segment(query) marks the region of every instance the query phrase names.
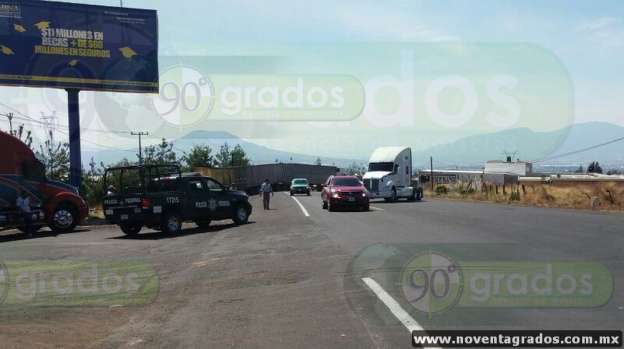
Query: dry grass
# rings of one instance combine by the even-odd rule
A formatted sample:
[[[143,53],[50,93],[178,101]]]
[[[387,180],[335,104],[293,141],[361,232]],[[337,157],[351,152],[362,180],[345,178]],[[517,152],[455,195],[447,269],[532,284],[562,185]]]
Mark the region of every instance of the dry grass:
[[[468,192],[462,184],[446,186],[448,190],[446,194],[426,193],[429,196],[468,200],[487,201],[501,203],[516,203],[542,207],[550,207],[618,211],[624,210],[624,182],[580,182],[568,183],[536,183],[517,185],[498,186],[498,193],[496,186],[490,185]]]

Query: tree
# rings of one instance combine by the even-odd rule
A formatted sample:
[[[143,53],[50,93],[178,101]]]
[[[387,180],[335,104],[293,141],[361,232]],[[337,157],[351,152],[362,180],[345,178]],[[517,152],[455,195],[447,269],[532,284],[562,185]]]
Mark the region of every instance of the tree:
[[[366,167],[360,165],[355,162],[354,161],[351,165],[344,170],[345,174],[350,175],[363,175],[366,171]]]
[[[207,145],[194,145],[188,153],[185,153],[182,159],[184,162],[187,169],[190,170],[197,167],[215,167],[215,160],[212,154],[212,148]]]
[[[216,155],[216,161],[218,166],[221,167],[226,167],[231,166],[231,160],[232,160],[230,148],[227,142],[220,147],[219,151]]]
[[[102,162],[98,169],[97,164],[93,158],[90,159],[88,171],[82,171],[82,179],[80,188],[80,192],[82,196],[89,205],[90,206],[96,206],[101,203],[105,195],[105,189],[103,185],[103,176],[105,167]]]
[[[37,157],[42,161],[46,169],[46,176],[51,179],[56,180],[67,180],[69,176],[69,169],[70,165],[69,154],[69,144],[66,142],[59,142],[55,141],[52,131],[48,132],[46,141],[40,145],[39,149],[36,153]]]
[[[322,165],[322,162],[320,157],[316,157],[318,158],[315,160],[315,165],[320,166]]]
[[[33,143],[32,135],[32,131],[29,130],[25,132],[25,128],[24,124],[21,124],[18,128],[18,129],[13,131],[13,136],[14,136],[19,139],[26,145],[30,148],[32,149],[32,141]]]
[[[599,162],[595,161],[591,163],[590,164],[587,169],[587,172],[590,173],[597,173],[602,174],[603,172],[602,168],[600,167]]]
[[[246,154],[243,148],[238,144],[237,144],[231,152],[230,154],[232,166],[247,166],[250,164],[250,160],[246,157]]]
[[[143,159],[145,164],[159,164],[176,163],[178,162],[176,153],[173,150],[173,142],[169,142],[164,138],[162,138],[161,142],[158,144],[145,147]]]
[[[575,170],[575,174],[576,173],[580,174],[585,172],[584,168],[581,164],[577,170]]]

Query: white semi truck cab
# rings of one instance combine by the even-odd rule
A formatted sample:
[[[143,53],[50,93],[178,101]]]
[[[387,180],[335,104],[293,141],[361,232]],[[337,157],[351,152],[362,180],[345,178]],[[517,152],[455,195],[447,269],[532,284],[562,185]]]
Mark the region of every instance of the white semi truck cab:
[[[379,198],[383,198],[387,201],[395,201],[402,197],[412,201],[422,199],[422,189],[417,185],[412,185],[412,159],[411,148],[407,147],[382,147],[376,149],[371,156],[369,160],[368,171],[363,177],[363,181],[371,199]]]

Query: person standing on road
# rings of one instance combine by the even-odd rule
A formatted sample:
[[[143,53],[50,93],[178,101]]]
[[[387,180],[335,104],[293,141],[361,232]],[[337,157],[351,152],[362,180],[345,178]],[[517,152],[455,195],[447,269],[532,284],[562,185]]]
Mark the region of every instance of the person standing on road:
[[[21,188],[17,190],[16,208],[17,207],[22,217],[24,223],[25,231],[28,232],[28,236],[31,237],[33,236],[31,224],[32,217],[32,213],[30,205],[30,200],[29,196],[25,194]]]
[[[261,184],[260,191],[262,193],[264,210],[270,210],[270,199],[273,194],[272,186],[271,185],[269,179],[265,179],[263,183]]]

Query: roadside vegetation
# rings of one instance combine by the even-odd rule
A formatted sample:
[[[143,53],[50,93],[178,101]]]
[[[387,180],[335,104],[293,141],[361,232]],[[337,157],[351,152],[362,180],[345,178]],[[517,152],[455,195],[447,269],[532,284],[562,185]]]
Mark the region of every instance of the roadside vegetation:
[[[486,201],[500,203],[514,203],[542,207],[586,209],[614,211],[624,211],[624,182],[578,182],[576,183],[534,183],[510,185],[483,185],[479,188],[475,188],[469,183],[459,183],[452,185],[437,185],[432,193],[430,186],[426,191],[426,196],[463,200]]]

